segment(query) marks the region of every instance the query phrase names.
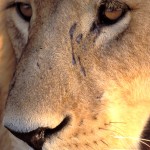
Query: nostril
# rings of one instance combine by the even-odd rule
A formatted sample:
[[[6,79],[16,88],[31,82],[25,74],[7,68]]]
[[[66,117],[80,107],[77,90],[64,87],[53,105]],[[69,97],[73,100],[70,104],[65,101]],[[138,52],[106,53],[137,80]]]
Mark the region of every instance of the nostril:
[[[56,134],[60,131],[67,125],[70,120],[70,117],[66,117],[57,127],[53,129],[49,128],[41,127],[37,129],[27,133],[22,133],[16,132],[6,127],[13,135],[25,142],[35,150],[42,150],[43,144],[45,143],[46,139],[50,138],[52,135]]]

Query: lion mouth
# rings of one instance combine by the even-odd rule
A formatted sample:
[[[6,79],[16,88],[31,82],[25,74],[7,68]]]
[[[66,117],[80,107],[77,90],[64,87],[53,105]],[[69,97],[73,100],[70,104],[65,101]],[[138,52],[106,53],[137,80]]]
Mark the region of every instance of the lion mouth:
[[[30,132],[24,133],[20,133],[12,130],[7,127],[6,128],[15,136],[21,140],[25,142],[31,147],[35,150],[42,150],[42,148],[46,140],[46,139],[50,139],[53,135],[58,133],[59,132],[67,125],[70,120],[70,117],[66,117],[57,127],[53,129],[49,128],[41,127],[37,129]]]

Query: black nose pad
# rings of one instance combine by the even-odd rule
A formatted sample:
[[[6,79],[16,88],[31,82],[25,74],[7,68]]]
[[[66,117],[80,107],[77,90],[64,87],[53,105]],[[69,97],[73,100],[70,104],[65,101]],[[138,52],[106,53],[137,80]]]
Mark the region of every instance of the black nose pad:
[[[45,143],[46,139],[48,139],[53,135],[57,133],[63,129],[68,123],[70,119],[69,117],[66,117],[57,127],[53,129],[49,128],[44,128],[42,127],[30,132],[26,133],[21,133],[13,131],[7,127],[6,128],[15,136],[21,140],[25,142],[31,147],[35,150],[42,150],[43,144]]]

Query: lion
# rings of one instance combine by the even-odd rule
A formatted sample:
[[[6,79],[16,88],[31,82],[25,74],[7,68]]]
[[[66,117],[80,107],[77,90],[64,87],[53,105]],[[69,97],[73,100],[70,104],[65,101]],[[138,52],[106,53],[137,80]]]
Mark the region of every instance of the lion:
[[[10,131],[11,135],[20,144],[15,144],[14,149],[55,150],[130,150],[150,150],[150,108],[150,96],[149,92],[150,82],[150,0],[55,0],[4,0],[4,10],[3,8],[5,28],[13,48],[17,65],[13,79],[11,83],[4,114],[3,125]]]

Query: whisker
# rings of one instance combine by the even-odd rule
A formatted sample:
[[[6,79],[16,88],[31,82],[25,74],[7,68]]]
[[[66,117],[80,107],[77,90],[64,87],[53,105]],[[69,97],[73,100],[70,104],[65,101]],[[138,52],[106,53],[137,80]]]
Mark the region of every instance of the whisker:
[[[124,122],[109,122],[109,124],[127,124]]]
[[[103,128],[99,128],[99,130],[102,130],[115,133],[118,135],[123,136],[123,133],[115,131],[115,130],[108,129],[106,128],[107,129]]]
[[[150,148],[150,144],[149,146],[146,142],[141,141],[139,142],[145,145]]]
[[[150,142],[150,140],[146,139],[141,139],[141,141],[143,141]]]
[[[94,150],[96,150],[94,148],[87,143],[86,145],[85,143],[86,146]]]
[[[118,127],[113,124],[114,125],[110,125],[115,128],[120,132],[123,133],[123,130],[122,129]]]
[[[107,131],[107,132],[111,132],[112,134],[111,136],[110,133],[108,133],[108,136],[114,137],[114,134],[117,135],[123,136],[123,133],[119,132],[118,132],[115,130],[108,129],[106,128],[107,129],[103,128],[98,128],[101,130]],[[100,141],[108,147],[109,147],[109,144],[105,142],[100,140]],[[126,142],[122,142],[122,145],[126,144],[124,143]]]
[[[150,148],[150,144],[149,146],[146,142],[150,142],[150,140],[146,139],[142,139],[133,137],[127,137],[119,136],[115,136],[115,138],[120,139],[130,139],[138,141],[143,144]]]
[[[150,142],[150,140],[146,139],[142,139],[134,137],[128,136],[124,137],[126,136],[115,136],[115,138],[124,139],[130,139],[139,140],[143,141]]]
[[[99,140],[108,147],[110,146],[105,142],[103,140]]]

